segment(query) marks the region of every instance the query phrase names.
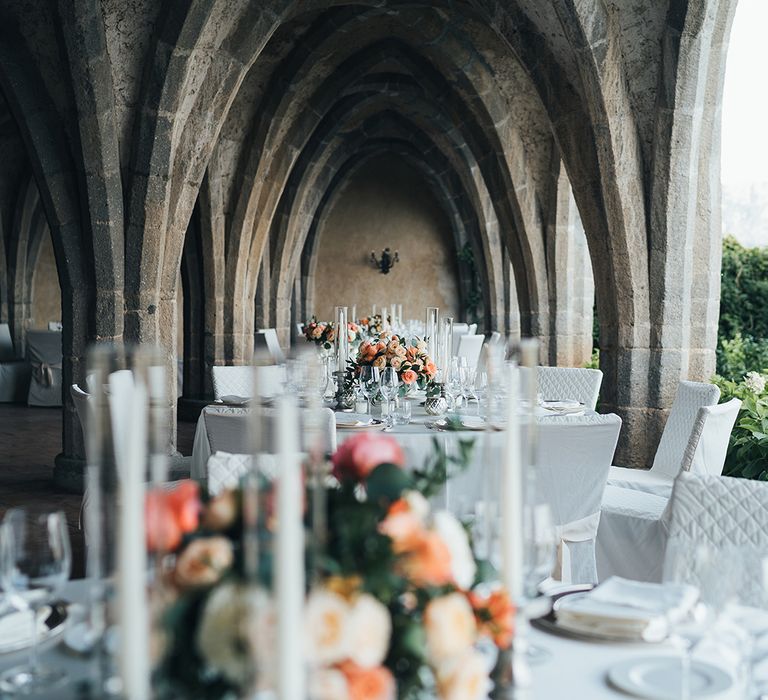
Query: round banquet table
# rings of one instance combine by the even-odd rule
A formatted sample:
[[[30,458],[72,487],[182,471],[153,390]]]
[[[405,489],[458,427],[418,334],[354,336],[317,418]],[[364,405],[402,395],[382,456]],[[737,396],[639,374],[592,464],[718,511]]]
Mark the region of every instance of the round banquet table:
[[[629,697],[607,684],[606,675],[611,667],[626,660],[657,656],[678,655],[677,650],[667,642],[659,644],[594,643],[563,638],[530,628],[529,635],[530,642],[549,651],[552,655],[549,660],[532,668],[533,690],[531,697],[537,700],[615,700]],[[85,694],[79,689],[79,685],[93,675],[93,663],[87,658],[69,652],[63,643],[43,651],[42,659],[46,664],[67,669],[69,679],[65,686],[42,696],[26,696],[50,699],[54,697],[58,700],[79,700],[98,696]],[[702,646],[693,657],[711,661],[731,673],[735,665],[722,648]],[[87,596],[86,582],[81,580],[68,583],[62,597],[70,601],[85,603]],[[25,661],[24,651],[0,656],[0,672]],[[736,700],[745,696],[740,688],[735,686],[729,692],[715,696],[709,696],[711,700]]]

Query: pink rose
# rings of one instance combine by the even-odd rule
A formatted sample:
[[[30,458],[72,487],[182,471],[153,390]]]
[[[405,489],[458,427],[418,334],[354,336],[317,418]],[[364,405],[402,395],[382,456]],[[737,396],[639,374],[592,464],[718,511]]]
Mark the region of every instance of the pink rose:
[[[410,369],[402,372],[400,378],[404,383],[409,385],[415,383],[418,379],[417,373]]]
[[[332,458],[334,468],[333,472],[338,480],[350,479],[362,481],[380,464],[389,463],[404,467],[404,454],[398,443],[391,437],[374,433],[361,433],[351,437],[342,443]]]

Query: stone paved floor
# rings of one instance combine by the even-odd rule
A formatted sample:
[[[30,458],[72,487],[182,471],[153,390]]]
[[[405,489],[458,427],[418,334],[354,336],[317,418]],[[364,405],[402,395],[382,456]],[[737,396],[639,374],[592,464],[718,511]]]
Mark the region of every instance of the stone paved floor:
[[[83,538],[78,526],[81,496],[56,491],[52,481],[52,469],[55,457],[61,450],[61,413],[59,409],[37,408],[16,405],[0,404],[0,517],[11,507],[32,505],[45,510],[61,510],[65,513],[70,531],[73,553],[73,577],[80,577],[83,573]],[[188,422],[178,422],[178,448],[183,455],[191,455],[195,424]]]

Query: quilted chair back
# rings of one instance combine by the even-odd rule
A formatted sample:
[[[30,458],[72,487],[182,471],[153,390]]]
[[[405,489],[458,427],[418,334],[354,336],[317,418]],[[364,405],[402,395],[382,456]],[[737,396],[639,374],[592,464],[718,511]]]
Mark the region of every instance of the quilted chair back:
[[[691,439],[686,449],[682,466],[682,471],[689,471],[697,473],[710,474],[718,476],[722,474],[730,436],[741,406],[741,401],[735,398],[725,403],[712,406],[705,406],[699,409]]]
[[[768,483],[744,479],[682,472],[676,479],[670,502],[668,552],[674,552],[675,556],[684,556],[688,552],[693,553],[703,545],[716,557],[720,554],[725,557],[735,552],[734,564],[743,566],[741,586],[739,586],[741,602],[748,605],[762,606],[763,597],[764,558],[768,557]]]
[[[8,323],[0,323],[0,362],[13,361],[16,357]]]
[[[473,370],[477,368],[481,355],[484,342],[484,336],[480,335],[465,335],[460,338],[457,352],[457,356],[462,357],[466,357],[469,368]]]
[[[716,405],[719,399],[720,391],[715,385],[681,380],[654,458],[652,470],[674,478],[681,470],[685,470],[686,459],[689,465],[698,441],[698,436],[696,432],[699,408]]]
[[[212,366],[212,373],[214,396],[217,400],[225,396],[237,396],[245,398],[252,398],[254,391],[254,375],[252,366]]]
[[[596,406],[603,375],[601,371],[596,369],[561,367],[549,367],[543,366],[538,368],[538,392],[544,400],[575,400],[583,403],[588,410],[594,410]]]
[[[213,497],[223,490],[236,487],[242,477],[250,470],[252,463],[252,457],[248,454],[235,454],[218,451],[211,455],[207,462],[206,471],[207,488]]]
[[[285,361],[285,356],[280,346],[277,334],[275,328],[268,328],[266,329],[260,329],[255,336],[255,344],[254,349],[256,352],[265,351],[271,356],[273,362],[277,364]]]

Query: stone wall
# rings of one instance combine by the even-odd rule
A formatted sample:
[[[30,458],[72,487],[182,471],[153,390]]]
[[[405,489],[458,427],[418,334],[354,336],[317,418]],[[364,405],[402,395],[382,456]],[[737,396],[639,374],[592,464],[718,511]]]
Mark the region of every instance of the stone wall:
[[[52,243],[48,235],[41,242],[37,260],[34,270],[33,287],[33,294],[31,327],[41,329],[48,329],[48,321],[61,321],[61,293]]]
[[[369,313],[373,304],[403,303],[404,318],[423,318],[425,306],[437,306],[458,320],[459,307],[456,253],[448,220],[420,174],[401,160],[383,156],[369,162],[353,176],[331,208],[318,234],[316,270],[314,276],[314,307],[308,310],[321,319],[332,319],[334,305],[357,305],[358,317]],[[376,270],[368,260],[372,250],[379,257],[384,246],[399,251],[400,262],[386,275]]]

